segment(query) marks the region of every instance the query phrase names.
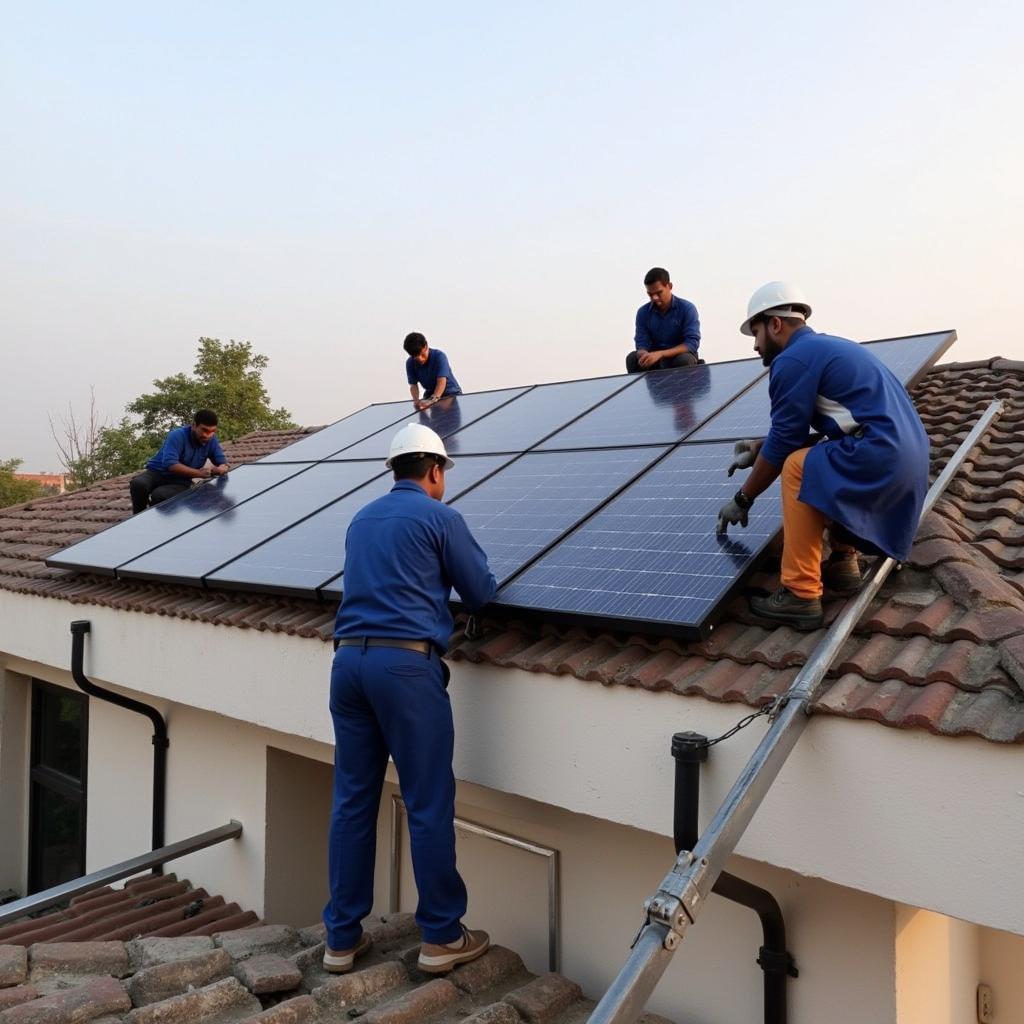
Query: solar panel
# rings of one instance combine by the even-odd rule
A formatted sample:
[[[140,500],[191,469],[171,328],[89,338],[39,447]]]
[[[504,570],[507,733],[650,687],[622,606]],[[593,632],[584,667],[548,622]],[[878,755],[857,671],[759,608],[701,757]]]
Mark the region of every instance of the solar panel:
[[[496,604],[554,617],[566,616],[600,626],[674,634],[693,640],[705,632],[712,611],[732,590],[781,525],[781,507],[778,482],[756,500],[747,529],[732,527],[727,537],[716,536],[717,512],[738,487],[725,473],[732,458],[732,444],[683,445],[664,458],[597,513],[500,590]]]
[[[200,585],[204,576],[333,501],[387,472],[381,461],[312,464],[290,478],[287,487],[271,489],[209,521],[186,535],[161,546],[121,567],[117,575],[127,578],[158,578],[180,583]]]
[[[474,490],[454,502],[453,506],[462,513],[474,536],[486,552],[491,569],[500,584],[578,522],[663,452],[665,448],[640,448],[527,454],[508,465]]]
[[[687,440],[700,442],[714,440],[764,437],[770,428],[770,410],[769,383],[767,376],[717,414]],[[864,343],[907,387],[955,341],[956,333],[948,331],[910,337]]]
[[[543,451],[586,448],[673,443],[691,432],[704,420],[765,372],[759,360],[752,359],[642,373],[635,384],[618,393],[538,446]]]
[[[622,389],[636,383],[636,377],[616,376],[538,385],[511,403],[453,434],[445,442],[452,453],[522,452],[534,446],[550,434]]]
[[[463,427],[498,409],[526,392],[528,388],[512,388],[495,391],[472,393],[443,399],[429,408],[406,417],[338,454],[336,459],[385,458],[394,432],[407,423],[421,423],[429,427],[445,439]],[[457,443],[453,443],[448,449],[451,455],[461,453]]]
[[[316,462],[329,457],[386,427],[408,417],[412,407],[410,400],[372,405],[353,413],[330,426],[264,457],[260,463],[299,462]]]
[[[197,527],[248,499],[298,473],[302,467],[285,465],[275,466],[243,465],[225,475],[209,480],[176,497],[151,508],[61,551],[47,560],[47,564],[55,567],[113,575],[117,567]]]
[[[318,587],[332,580],[343,566],[345,533],[352,517],[368,502],[388,492],[393,485],[393,476],[385,471],[383,475],[311,516],[294,524],[211,574],[204,581],[210,586],[263,591],[310,597],[315,596]],[[509,456],[460,457],[455,469],[446,474],[446,498],[452,500],[509,460]],[[325,463],[318,467],[325,469],[347,465],[343,463]],[[340,582],[326,596],[331,597],[340,592]]]

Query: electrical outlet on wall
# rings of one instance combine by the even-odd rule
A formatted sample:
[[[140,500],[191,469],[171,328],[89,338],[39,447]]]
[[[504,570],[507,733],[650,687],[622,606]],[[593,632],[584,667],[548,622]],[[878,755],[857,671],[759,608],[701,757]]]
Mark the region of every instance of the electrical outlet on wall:
[[[991,987],[982,983],[977,987],[977,1016],[978,1024],[993,1024],[994,1019],[993,1008],[993,996]]]

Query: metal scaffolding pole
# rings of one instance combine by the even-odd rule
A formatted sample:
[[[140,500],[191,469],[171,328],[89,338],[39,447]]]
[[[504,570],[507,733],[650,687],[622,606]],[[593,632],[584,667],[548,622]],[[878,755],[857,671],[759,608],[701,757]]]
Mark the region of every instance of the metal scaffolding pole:
[[[809,708],[830,665],[894,567],[894,559],[884,558],[856,597],[845,606],[779,703],[779,710],[766,733],[692,851],[682,851],[655,895],[645,902],[646,919],[638,935],[629,958],[589,1018],[588,1024],[632,1024],[640,1014],[689,926],[695,922],[716,881],[807,724]],[[1001,401],[992,401],[928,490],[921,515],[923,522],[966,458],[1004,408]]]

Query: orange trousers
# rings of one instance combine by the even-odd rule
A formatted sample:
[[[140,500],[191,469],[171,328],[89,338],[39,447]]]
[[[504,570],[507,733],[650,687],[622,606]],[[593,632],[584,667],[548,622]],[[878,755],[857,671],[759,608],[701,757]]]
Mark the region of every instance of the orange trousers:
[[[821,573],[821,563],[824,531],[829,521],[825,515],[817,509],[800,501],[798,497],[803,477],[804,461],[811,448],[802,448],[791,454],[784,462],[781,477],[784,540],[781,569],[781,584],[801,598],[820,598],[823,592]],[[832,544],[833,551],[855,551],[851,545],[836,543],[833,539]]]

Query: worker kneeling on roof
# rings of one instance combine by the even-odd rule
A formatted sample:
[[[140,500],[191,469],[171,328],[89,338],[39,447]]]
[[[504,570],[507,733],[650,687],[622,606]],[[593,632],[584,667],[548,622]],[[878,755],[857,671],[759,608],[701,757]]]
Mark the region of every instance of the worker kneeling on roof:
[[[497,586],[485,556],[459,512],[443,503],[445,472],[453,467],[439,435],[421,424],[408,424],[395,435],[387,462],[396,482],[390,493],[368,504],[353,519],[347,531],[342,601],[336,622],[330,705],[336,739],[333,805],[329,841],[330,900],[324,910],[327,944],[323,967],[338,974],[347,971],[371,943],[360,923],[372,908],[376,823],[389,753],[394,760],[408,817],[412,860],[419,896],[416,917],[423,939],[417,966],[428,973],[441,973],[484,954],[490,944],[487,932],[467,930],[460,921],[467,908],[467,890],[456,868],[454,822],[453,719],[446,687],[450,673],[442,660],[454,625],[448,605],[453,585],[469,609],[479,609],[493,598]]]
[[[770,282],[752,294],[741,332],[754,338],[754,347],[770,370],[771,428],[764,441],[738,441],[729,475],[737,468],[754,468],[741,488],[720,510],[717,532],[724,533],[729,524],[747,525],[749,508],[781,472],[784,541],[780,588],[768,597],[751,597],[751,609],[758,615],[804,630],[821,626],[823,581],[833,590],[846,593],[860,586],[861,574],[857,551],[905,560],[913,542],[928,484],[929,444],[922,424],[903,385],[866,347],[839,337],[817,333],[805,324],[812,311],[800,289],[783,282]],[[832,554],[823,567],[821,561],[824,529],[829,524]],[[826,435],[822,443],[812,444],[811,430]]]

